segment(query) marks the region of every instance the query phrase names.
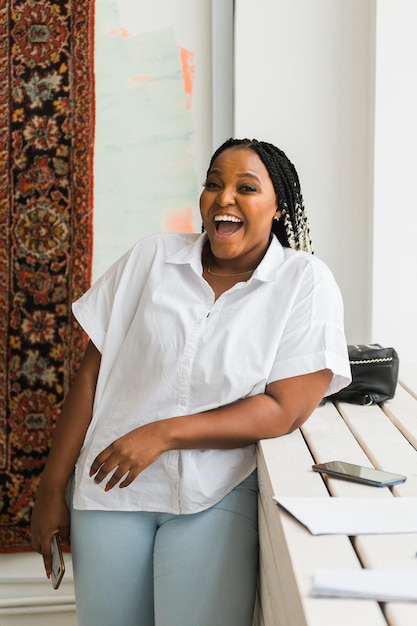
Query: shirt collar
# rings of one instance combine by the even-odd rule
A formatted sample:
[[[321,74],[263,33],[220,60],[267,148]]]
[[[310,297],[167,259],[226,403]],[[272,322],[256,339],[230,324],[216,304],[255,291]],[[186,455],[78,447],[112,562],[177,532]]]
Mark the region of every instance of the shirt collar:
[[[266,252],[263,258],[253,274],[251,278],[259,280],[262,282],[270,282],[276,280],[277,275],[277,271],[284,261],[284,252],[282,246],[275,235],[272,235],[270,243]]]
[[[263,258],[251,277],[252,279],[256,279],[262,282],[270,282],[276,279],[277,270],[282,264],[284,260],[284,253],[283,248],[275,235],[272,235],[270,244]],[[189,264],[197,274],[202,275],[202,250],[207,238],[207,233],[202,233],[199,237],[187,245],[167,259],[167,263],[180,264]]]
[[[190,265],[197,274],[202,275],[202,250],[207,237],[207,233],[202,233],[202,234],[168,258],[166,262],[179,265],[184,264]]]

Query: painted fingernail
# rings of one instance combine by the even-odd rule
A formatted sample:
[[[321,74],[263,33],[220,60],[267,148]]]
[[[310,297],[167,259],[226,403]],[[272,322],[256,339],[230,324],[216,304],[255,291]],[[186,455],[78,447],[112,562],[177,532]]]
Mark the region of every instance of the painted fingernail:
[[[51,573],[50,571],[46,571],[46,575],[48,579],[48,581],[51,577]]]
[[[107,484],[104,490],[106,492],[107,492],[112,488],[108,485]]]

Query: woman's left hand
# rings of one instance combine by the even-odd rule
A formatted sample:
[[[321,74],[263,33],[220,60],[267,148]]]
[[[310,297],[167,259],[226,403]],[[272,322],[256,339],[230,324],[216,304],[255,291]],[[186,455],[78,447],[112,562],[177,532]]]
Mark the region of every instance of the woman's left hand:
[[[94,478],[95,483],[99,484],[112,473],[105,487],[107,492],[120,482],[120,489],[129,486],[137,476],[157,459],[164,450],[160,431],[161,423],[155,422],[138,428],[117,439],[100,453],[93,462],[90,471],[90,476]]]
[[[211,410],[193,414],[173,417],[147,424],[132,431],[115,441],[99,454],[92,464],[90,474],[98,484],[110,476],[105,488],[106,492],[120,482],[120,487],[127,487],[147,467],[157,460],[162,453],[169,450],[212,449],[228,449],[242,447],[266,438],[277,437],[291,432],[302,425],[317,406],[329,386],[332,376],[331,370],[324,369],[312,373],[275,381],[268,385],[265,392]]]

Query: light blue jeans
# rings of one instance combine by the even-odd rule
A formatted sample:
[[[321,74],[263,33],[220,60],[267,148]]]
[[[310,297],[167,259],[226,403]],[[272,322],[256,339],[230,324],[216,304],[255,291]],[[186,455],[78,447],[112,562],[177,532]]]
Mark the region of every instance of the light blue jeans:
[[[251,626],[256,589],[258,564],[257,501],[257,476],[255,472],[213,507],[197,514],[177,515],[146,512],[86,511],[72,510],[71,525],[71,539],[78,621],[80,626]]]

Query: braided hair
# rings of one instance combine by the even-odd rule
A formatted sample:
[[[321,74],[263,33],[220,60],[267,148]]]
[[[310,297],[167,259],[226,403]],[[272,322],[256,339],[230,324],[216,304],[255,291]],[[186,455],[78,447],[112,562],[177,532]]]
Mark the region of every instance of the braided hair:
[[[267,170],[273,185],[278,202],[278,207],[282,215],[280,220],[273,219],[271,232],[275,234],[282,245],[288,247],[313,253],[311,238],[297,171],[284,152],[272,144],[254,139],[236,139],[230,138],[215,151],[211,159],[208,170],[209,172],[215,159],[224,151],[230,148],[247,148],[253,150],[260,158]]]

